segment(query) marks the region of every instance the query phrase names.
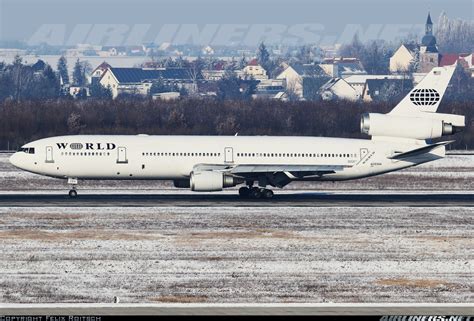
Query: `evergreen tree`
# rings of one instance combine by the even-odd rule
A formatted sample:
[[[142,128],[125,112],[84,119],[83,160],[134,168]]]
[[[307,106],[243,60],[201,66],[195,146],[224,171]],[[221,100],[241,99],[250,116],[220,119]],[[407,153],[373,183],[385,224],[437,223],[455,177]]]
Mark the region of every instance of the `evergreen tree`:
[[[261,42],[259,47],[258,45],[257,56],[257,60],[260,65],[268,72],[270,72],[271,67],[270,66],[270,54],[267,49],[267,48],[263,42]]]
[[[32,84],[33,90],[36,89],[37,91],[36,95],[34,95],[34,98],[46,98],[46,99],[58,97],[59,93],[59,82],[57,77],[50,65],[46,65],[39,80],[37,80]]]
[[[67,61],[65,57],[63,56],[62,55],[58,61],[57,68],[59,75],[62,80],[63,84],[69,84],[69,78],[67,65]]]
[[[247,60],[245,56],[245,55],[244,53],[238,63],[238,69],[240,70],[244,69],[247,64]]]
[[[241,81],[232,70],[226,70],[226,72],[222,79],[217,82],[217,96],[219,100],[224,100],[228,99],[233,100],[237,100],[241,99],[242,95],[240,88]]]
[[[73,81],[74,85],[79,86],[84,86],[86,82],[85,72],[83,64],[81,63],[79,59],[77,59],[77,60],[74,67],[73,74]]]
[[[165,83],[163,79],[161,78],[160,78],[153,82],[153,83],[150,89],[149,94],[151,95],[159,93],[176,91],[180,91],[179,90],[176,86],[171,86]]]
[[[252,77],[251,79],[246,81],[244,89],[241,94],[241,98],[244,100],[251,100],[253,95],[255,94],[259,81],[256,80]]]
[[[112,91],[110,87],[111,86],[106,87],[102,86],[99,81],[95,81],[91,84],[90,89],[90,95],[92,98],[105,99],[112,99]]]

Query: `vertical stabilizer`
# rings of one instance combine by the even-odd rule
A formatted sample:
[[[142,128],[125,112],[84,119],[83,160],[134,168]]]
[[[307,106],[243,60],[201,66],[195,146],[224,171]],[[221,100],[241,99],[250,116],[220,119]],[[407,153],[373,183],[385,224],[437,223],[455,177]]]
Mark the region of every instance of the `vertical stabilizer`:
[[[415,115],[420,112],[435,113],[438,108],[442,98],[445,92],[456,67],[456,65],[452,66],[440,67],[433,68],[422,80],[419,84],[408,93],[408,95],[388,114],[393,115],[404,115],[408,116]]]

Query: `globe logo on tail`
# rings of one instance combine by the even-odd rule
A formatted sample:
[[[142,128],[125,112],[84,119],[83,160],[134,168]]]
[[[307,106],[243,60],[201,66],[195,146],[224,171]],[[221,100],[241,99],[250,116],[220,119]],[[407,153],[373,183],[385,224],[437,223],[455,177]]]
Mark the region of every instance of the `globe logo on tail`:
[[[416,89],[412,91],[410,95],[410,99],[412,103],[418,106],[428,106],[435,105],[440,100],[440,96],[438,92],[434,89]]]

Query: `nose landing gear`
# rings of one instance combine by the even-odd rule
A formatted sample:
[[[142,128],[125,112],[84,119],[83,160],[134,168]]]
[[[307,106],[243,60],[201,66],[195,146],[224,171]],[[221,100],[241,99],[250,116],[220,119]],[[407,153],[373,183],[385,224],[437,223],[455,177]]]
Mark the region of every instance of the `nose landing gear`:
[[[74,178],[68,178],[68,184],[71,185],[71,189],[68,194],[70,198],[76,198],[78,194],[76,188],[77,183],[78,185],[78,180]]]

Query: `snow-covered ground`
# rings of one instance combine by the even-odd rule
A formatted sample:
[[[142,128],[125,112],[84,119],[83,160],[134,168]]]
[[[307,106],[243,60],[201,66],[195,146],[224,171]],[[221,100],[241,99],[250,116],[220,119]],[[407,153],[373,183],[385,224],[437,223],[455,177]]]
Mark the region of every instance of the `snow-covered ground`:
[[[195,207],[145,208],[49,208],[0,208],[0,302],[112,302],[115,295],[123,302],[404,302],[473,302],[474,234],[474,208],[352,208],[348,207],[322,208],[275,207],[271,208]]]
[[[112,302],[115,295],[123,302],[313,302],[473,302],[474,224],[474,207],[413,208],[395,207],[211,207],[45,207],[39,208],[1,207],[0,215],[0,303],[29,302]],[[445,159],[398,172],[361,180],[335,183],[293,183],[286,187],[291,194],[294,190],[327,191],[353,193],[368,190],[372,193],[394,192],[403,193],[428,193],[452,191],[471,194],[474,190],[474,155],[453,155]],[[68,188],[66,182],[19,171],[8,164],[8,155],[0,153],[0,193],[64,193]],[[81,193],[177,193],[170,182],[148,181],[87,181],[80,184]],[[236,193],[233,189],[222,193]]]
[[[295,182],[288,185],[284,189],[331,190],[452,190],[474,190],[474,155],[451,155],[446,158],[404,170],[379,176],[359,180],[340,182]],[[25,191],[58,190],[63,191],[69,188],[64,180],[49,178],[21,171],[10,165],[8,161],[8,154],[0,154],[0,191]],[[126,190],[154,191],[159,190],[176,190],[169,181],[80,181],[79,190],[111,190],[115,191]]]

